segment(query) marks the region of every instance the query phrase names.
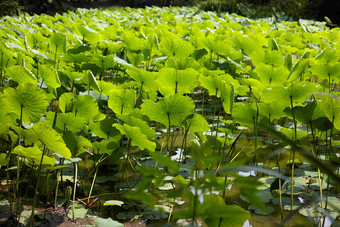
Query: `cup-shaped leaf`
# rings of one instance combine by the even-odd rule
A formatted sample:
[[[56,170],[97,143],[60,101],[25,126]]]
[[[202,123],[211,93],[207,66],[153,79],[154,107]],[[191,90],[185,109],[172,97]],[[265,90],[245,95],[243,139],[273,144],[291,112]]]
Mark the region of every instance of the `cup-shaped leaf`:
[[[330,77],[331,81],[333,79],[338,80],[340,73],[340,64],[336,64],[332,65],[333,64],[326,64],[320,63],[322,64],[316,64],[312,65],[311,70],[313,74],[314,75],[318,76],[323,79],[329,79]]]
[[[76,24],[75,26],[76,28],[83,38],[85,40],[89,43],[91,43],[91,44],[99,42],[101,39],[101,35],[97,31],[93,29],[89,26],[81,24]]]
[[[262,83],[267,84],[276,85],[280,85],[284,83],[287,80],[289,73],[288,69],[282,65],[278,67],[272,66],[270,65],[260,64],[256,67],[255,71],[258,75]]]
[[[268,50],[262,50],[252,53],[251,58],[251,59],[254,65],[264,64],[274,66],[276,67],[283,66],[283,62],[284,63],[282,54],[279,51],[275,50],[272,51]]]
[[[178,39],[166,37],[162,39],[160,43],[160,52],[164,54],[166,56],[187,57],[190,56],[193,52],[194,51],[194,47],[190,44],[190,42]]]
[[[315,91],[315,85],[314,85],[310,83],[294,83],[288,87],[278,86],[271,89],[267,89],[263,91],[262,95],[263,99],[263,101],[268,103],[273,102],[279,102],[285,107],[290,106],[292,100],[293,103],[301,103],[305,102],[308,97]]]
[[[136,51],[144,49],[147,44],[145,39],[141,39],[136,36],[133,32],[129,31],[124,31],[122,35],[121,34],[121,38],[125,43],[130,50]]]
[[[57,118],[55,129],[56,130],[60,133],[64,133],[64,130],[72,131],[73,133],[77,133],[86,125],[87,121],[86,119],[80,117],[76,117],[73,113],[69,112],[67,113],[58,113]],[[46,118],[45,122],[51,126],[53,125],[55,114],[54,112],[47,112],[46,114]]]
[[[132,68],[126,72],[131,76],[131,78],[136,81],[138,88],[138,89],[142,89],[143,93],[145,92],[156,91],[158,86],[158,85],[155,80],[155,76],[156,74],[152,72],[149,72],[145,70],[138,68]]]
[[[284,107],[280,103],[276,102],[274,103],[259,103],[258,105],[260,114],[263,116],[264,116],[270,120],[271,122],[274,120],[284,116],[284,111],[283,113]]]
[[[156,132],[151,128],[149,126],[146,122],[140,119],[133,116],[127,116],[119,114],[118,113],[117,117],[122,120],[127,124],[131,126],[135,126],[139,128],[144,135],[146,135],[149,140],[152,140],[156,134]]]
[[[93,149],[97,150],[99,154],[103,154],[105,153],[111,155],[113,151],[120,147],[120,143],[114,139],[105,139],[98,142],[97,141],[92,143],[93,147]]]
[[[29,83],[33,84],[37,84],[37,79],[33,73],[23,66],[16,65],[14,66],[8,67],[6,70],[7,76],[11,78],[11,79],[19,84]]]
[[[71,153],[69,149],[67,148],[63,139],[55,130],[45,123],[43,122],[38,122],[33,125],[33,130],[36,134],[40,141],[48,148],[61,155],[66,159],[70,158],[71,157]]]
[[[184,70],[188,68],[191,68],[197,70],[201,67],[199,63],[197,61],[190,57],[181,58],[175,57],[177,58],[168,58],[165,63],[165,67],[169,68],[173,68],[179,70]]]
[[[135,90],[127,89],[123,89],[115,88],[117,89],[112,89],[109,93],[109,97],[108,104],[109,108],[113,110],[113,112],[127,115],[132,112],[135,106],[136,102],[136,94]]]
[[[19,117],[22,109],[22,120],[27,124],[39,121],[41,117],[45,114],[45,111],[48,105],[47,97],[43,90],[37,88],[37,86],[32,84],[20,84],[16,89],[12,88],[7,88],[3,91],[5,96],[4,101],[6,107],[8,112],[13,112]]]
[[[88,95],[75,95],[71,93],[65,93],[60,97],[59,102],[59,106],[61,110],[65,113],[66,112],[73,112],[75,116],[83,118],[89,121],[90,121],[96,118],[99,113],[98,107],[98,103],[96,101],[92,96]]]
[[[255,122],[257,117],[257,108],[254,102],[251,104],[236,104],[233,110],[233,116],[236,120],[236,121],[242,125],[245,125],[250,127],[254,127]]]
[[[131,144],[132,146],[136,146],[140,148],[142,150],[146,149],[150,151],[155,151],[156,146],[155,142],[149,141],[146,135],[142,133],[139,127],[135,126],[131,126],[127,124],[125,124],[121,125],[117,123],[112,125],[117,128],[121,133],[122,134],[126,136],[127,138],[131,140]]]
[[[322,104],[325,113],[330,122],[334,122],[334,127],[339,130],[340,130],[340,101],[339,97],[335,96],[330,96],[324,95],[324,96],[322,99]]]
[[[118,121],[114,118],[107,118],[103,120],[95,123],[91,123],[89,126],[89,130],[93,133],[100,138],[110,138],[118,136],[118,141],[120,138],[120,134],[118,130],[112,127],[112,124],[117,122]]]
[[[190,118],[186,119],[185,123],[184,125],[189,134],[200,133],[208,132],[210,128],[209,124],[205,118],[201,115],[196,113]]]
[[[198,77],[199,73],[193,69],[189,68],[184,70],[177,70],[173,68],[164,68],[159,71],[157,81],[160,86],[159,90],[165,96],[177,93],[180,94],[189,93],[193,91],[194,89],[198,84]]]
[[[294,107],[294,110],[295,118],[302,123],[309,123],[320,118],[325,117],[324,109],[321,103],[320,102],[315,100],[315,101],[309,103],[305,106],[298,106]],[[284,112],[285,112],[285,114],[292,118],[292,112],[291,108],[286,108]]]
[[[159,122],[163,124],[169,129],[172,125],[177,126],[181,126],[183,122],[187,116],[194,113],[194,109],[195,107],[194,103],[192,99],[186,96],[182,96],[178,94],[176,94],[164,98],[156,103],[152,102],[151,100],[147,100],[142,104],[141,108],[143,113],[148,116],[151,120]]]

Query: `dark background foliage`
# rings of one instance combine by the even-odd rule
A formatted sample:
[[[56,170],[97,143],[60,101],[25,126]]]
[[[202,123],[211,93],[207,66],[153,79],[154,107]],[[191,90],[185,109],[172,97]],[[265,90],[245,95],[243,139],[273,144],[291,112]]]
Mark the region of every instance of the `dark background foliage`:
[[[290,18],[296,20],[300,18],[309,19],[324,20],[325,16],[329,17],[333,23],[340,25],[340,0],[0,0],[0,16],[7,15],[12,15],[16,14],[18,9],[31,14],[34,13],[44,13],[51,14],[64,12],[68,10],[73,10],[79,7],[90,8],[101,7],[105,8],[108,7],[119,6],[142,7],[154,5],[157,6],[170,6],[197,5],[201,10],[225,11],[238,14],[252,18],[266,17],[280,13],[285,15]]]

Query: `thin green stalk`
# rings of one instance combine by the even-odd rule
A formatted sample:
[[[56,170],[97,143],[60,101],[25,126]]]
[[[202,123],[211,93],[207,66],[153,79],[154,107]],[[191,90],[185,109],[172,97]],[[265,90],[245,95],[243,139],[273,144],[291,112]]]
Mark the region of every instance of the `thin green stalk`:
[[[295,150],[296,149],[292,148],[292,160],[291,177],[291,207],[290,211],[292,215],[293,209],[293,188],[294,180],[293,182],[294,174]],[[293,119],[294,129],[294,140],[295,146],[297,143],[297,125],[295,120],[295,116],[293,102],[292,96],[290,96],[291,106]]]
[[[169,156],[171,156],[171,152],[169,150],[169,145],[170,131],[171,128],[170,115],[171,114],[167,113],[168,119],[168,126],[169,126],[167,130],[167,149],[169,153]]]
[[[213,124],[212,128],[213,129],[212,133],[214,130],[215,116],[216,112],[217,100],[215,100],[214,105],[213,115],[213,119],[212,126]],[[215,98],[217,99],[218,88],[217,90],[216,88]]]
[[[56,45],[54,59],[54,68],[56,69],[57,53],[58,47],[58,45]]]
[[[93,189],[97,174],[98,170],[98,165],[96,165],[96,168],[93,180],[91,186],[89,194],[87,203],[89,203],[89,202]],[[104,155],[103,153],[102,155],[98,162],[99,164],[99,162],[102,158]]]
[[[332,125],[333,127],[331,128],[330,135],[329,150],[327,159],[329,160],[332,154],[332,139],[334,124],[335,116],[333,116],[332,121]],[[328,176],[327,180],[326,197],[325,206],[324,210],[327,210],[328,204],[329,188],[330,183],[330,179]],[[325,223],[326,216],[325,218],[324,216],[322,227],[324,227]]]
[[[77,183],[77,177],[78,167],[77,162],[74,162],[74,180],[73,191],[72,206],[72,219],[74,222],[75,218],[74,214],[75,202],[75,198]]]
[[[30,222],[30,227],[33,227],[34,221],[34,212],[38,195],[39,193],[39,187],[41,176],[42,166],[43,160],[46,150],[45,144],[43,150],[38,170],[38,177],[37,182],[35,188],[35,192],[32,207],[31,217]]]
[[[1,56],[0,70],[1,80],[1,85],[4,86],[4,82],[3,69],[3,58],[4,54],[2,51]]]

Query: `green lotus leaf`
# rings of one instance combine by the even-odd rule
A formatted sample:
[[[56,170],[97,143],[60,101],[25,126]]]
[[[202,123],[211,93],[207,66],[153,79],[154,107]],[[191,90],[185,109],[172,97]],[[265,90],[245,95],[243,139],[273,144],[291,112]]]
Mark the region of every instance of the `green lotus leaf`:
[[[130,31],[124,31],[122,35],[121,34],[121,39],[123,40],[130,50],[136,51],[144,49],[146,45],[146,40],[138,38],[135,34]]]
[[[322,117],[325,117],[325,115],[323,107],[319,101],[314,101],[309,103],[305,106],[298,106],[294,107],[294,112],[295,118],[299,121],[303,123],[309,123]],[[284,112],[290,117],[292,118],[292,112],[291,108],[286,108]]]
[[[92,146],[91,142],[82,136],[78,136],[72,132],[70,131],[66,131],[64,135],[64,137],[65,143],[67,147],[72,155],[72,158],[75,158],[83,153],[85,153],[89,151],[85,148],[92,148]]]
[[[102,205],[107,206],[121,206],[125,203],[123,201],[117,200],[107,200],[109,201],[104,201],[106,202]]]
[[[156,134],[156,132],[151,128],[149,126],[146,122],[142,120],[137,118],[130,115],[129,116],[125,116],[120,114],[117,114],[117,117],[123,121],[127,124],[131,126],[137,126],[141,131],[144,135],[146,135],[149,140],[152,140]]]
[[[47,124],[42,122],[38,122],[33,125],[33,130],[36,134],[40,141],[48,148],[61,155],[66,159],[70,158],[71,157],[71,153],[69,149],[67,148],[63,139],[57,132],[48,125]]]
[[[204,200],[203,210],[204,209],[203,215],[203,219],[205,223],[209,226],[239,226],[243,226],[245,222],[251,217],[250,213],[237,205],[226,205],[223,199],[217,195],[212,193],[203,196]]]
[[[112,89],[109,93],[109,97],[108,104],[109,108],[113,110],[113,112],[122,114],[127,115],[132,112],[136,104],[136,92],[133,90],[127,89],[123,89],[115,88],[117,89]]]
[[[101,40],[101,36],[100,33],[99,33],[90,27],[86,25],[80,24],[76,24],[75,26],[76,28],[83,38],[85,40],[89,43],[94,44],[92,43],[97,43]]]
[[[25,158],[31,161],[36,165],[40,165],[41,160],[42,156],[42,151],[37,147],[36,146],[32,147],[28,147],[26,148],[19,145],[16,147],[15,147],[12,153]],[[43,159],[42,165],[45,166],[54,166],[55,162],[56,164],[56,159],[45,155]]]
[[[253,53],[252,52],[251,59],[254,65],[256,65],[256,69],[258,65],[263,64],[272,66],[277,67],[283,66],[284,60],[283,62],[283,57],[281,53],[279,51],[261,50],[262,51],[257,51]]]
[[[287,53],[285,56],[284,66],[289,70],[291,70],[293,66],[293,57],[291,53]]]
[[[45,114],[45,111],[48,105],[48,101],[46,95],[43,90],[37,88],[37,86],[32,84],[20,84],[16,89],[8,87],[3,91],[5,96],[4,101],[5,106],[7,111],[14,113],[18,116],[20,116],[22,108],[22,120],[27,124],[39,121],[41,117]]]
[[[58,75],[56,70],[47,65],[39,65],[39,75],[43,80],[44,84],[45,83],[52,88],[55,89],[61,86],[61,83]]]
[[[294,140],[295,136],[295,133],[293,129],[283,128],[281,128],[280,131],[281,132],[285,135],[286,135],[288,139]],[[299,140],[300,139],[308,136],[308,132],[299,130],[297,130],[297,140]]]
[[[336,96],[330,96],[324,95],[321,102],[325,113],[330,122],[333,122],[334,120],[334,126],[335,128],[340,130],[340,99]]]
[[[315,91],[315,85],[314,85],[310,83],[306,83],[300,82],[302,83],[294,83],[288,87],[278,86],[271,89],[264,90],[262,94],[263,100],[263,101],[267,103],[274,102],[279,102],[285,107],[290,106],[291,104],[291,99],[293,103],[301,103],[305,102],[308,97]]]
[[[177,93],[179,94],[190,93],[197,87],[198,83],[198,77],[199,73],[193,69],[177,70],[173,68],[164,68],[159,71],[157,79],[158,84],[160,84],[160,88],[159,89],[162,94],[166,96]]]
[[[250,127],[254,127],[255,122],[257,117],[257,109],[255,103],[251,104],[243,104],[245,105],[239,104],[235,105],[234,109],[233,110],[233,116],[236,120],[236,121],[242,125],[245,125]]]
[[[190,42],[182,40],[166,37],[162,39],[159,45],[160,51],[162,53],[166,56],[184,57],[188,57],[189,56],[193,53],[194,49],[194,48],[190,43]]]
[[[62,111],[62,112],[66,113],[67,112],[73,112],[76,117],[80,117],[85,119],[88,121],[92,121],[99,114],[98,105],[96,101],[92,96],[88,95],[82,95],[78,96],[71,93],[64,93],[59,99],[59,106]]]
[[[73,133],[77,133],[86,125],[87,121],[86,119],[80,117],[76,117],[73,113],[69,112],[70,113],[58,113],[57,115],[57,119],[55,128],[58,132],[62,134],[65,130],[72,131]],[[52,127],[54,120],[55,116],[55,112],[47,112],[46,114],[46,118],[45,122],[51,126]]]
[[[65,34],[61,33],[52,33],[51,38],[51,42],[52,50],[54,53],[59,52],[65,53],[66,52],[67,44],[67,38]]]
[[[105,219],[98,217],[96,217],[94,221],[94,226],[97,227],[121,227],[125,226],[121,223],[120,223],[117,221],[112,220],[111,218]]]
[[[82,78],[86,75],[82,72],[78,72],[72,71],[67,70],[67,71],[65,70],[64,72],[66,75],[70,80],[71,81],[74,83],[82,80]]]
[[[91,70],[87,70],[85,73],[85,75],[81,80],[81,82],[85,83],[88,87],[89,88],[93,88],[91,89],[97,92],[100,93],[101,91],[96,79]]]
[[[308,60],[301,58],[293,67],[290,72],[287,82],[291,82],[295,81],[302,76],[306,69],[308,68],[309,62]]]
[[[312,74],[318,76],[323,79],[338,79],[340,74],[340,64],[330,65],[332,64],[326,64],[320,63],[322,64],[313,64],[311,68]]]
[[[116,141],[116,138],[111,138],[109,139],[105,139],[99,142],[96,142],[98,141],[92,143],[93,147],[93,149],[97,150],[99,154],[103,154],[105,153],[109,155],[111,155],[113,152],[114,151],[120,147],[119,141],[120,140]],[[119,138],[121,137],[120,135]]]
[[[127,72],[130,76],[130,77],[136,81],[137,85],[137,87],[140,91],[145,92],[156,91],[158,86],[158,85],[155,80],[155,76],[156,74],[152,72],[149,72],[145,70],[138,68],[133,68],[127,71]]]
[[[125,124],[121,125],[117,123],[113,124],[113,126],[114,127],[115,127],[124,135],[129,139],[131,140],[131,144],[132,146],[136,146],[140,148],[142,150],[146,149],[150,151],[154,151],[156,147],[156,144],[153,142],[148,140],[147,136],[141,132],[141,130],[136,126],[131,126],[127,124]]]
[[[151,152],[149,153],[153,159],[162,165],[168,168],[168,171],[173,174],[179,173],[178,172],[180,168],[179,164],[174,161],[170,160],[172,159],[168,157],[163,155],[162,153],[156,152]]]
[[[289,73],[288,69],[282,65],[283,66],[276,67],[268,65],[262,64],[257,65],[255,71],[257,73],[259,77],[261,82],[265,84],[278,85],[280,85],[287,80]]]
[[[99,81],[97,81],[99,87],[101,92],[102,92],[103,95],[108,96],[110,91],[111,90],[115,88],[115,85],[111,83],[107,82],[103,80]]]
[[[177,58],[168,58],[165,63],[165,67],[168,68],[173,68],[179,70],[184,70],[190,68],[197,70],[201,67],[199,63],[191,57],[179,58],[175,57]]]
[[[235,93],[234,89],[234,85],[232,84],[223,84],[221,91],[221,99],[223,107],[225,112],[229,114],[232,114],[232,110],[234,101],[234,93]]]
[[[16,66],[11,66],[6,69],[7,76],[11,78],[11,79],[19,84],[31,83],[32,84],[37,84],[37,79],[33,73],[23,66],[22,66],[14,65]]]
[[[210,128],[209,124],[205,118],[202,115],[198,114],[195,113],[192,118],[187,119],[185,122],[185,127],[189,134],[200,133],[208,132]]]
[[[233,83],[236,81],[228,74],[224,74],[220,75],[216,74],[211,74],[213,75],[205,76],[201,76],[200,75],[199,80],[202,86],[208,90],[210,96],[214,96],[221,97],[221,92],[227,91],[225,84]]]
[[[7,166],[10,160],[10,156],[9,155],[5,153],[1,153],[0,156],[0,167]]]
[[[180,126],[189,114],[193,114],[195,106],[193,101],[191,98],[177,94],[167,97],[163,97],[165,98],[159,101],[160,102],[155,103],[150,100],[146,100],[141,106],[142,112],[150,118],[150,120],[160,122],[169,128],[173,125],[176,126]]]
[[[90,129],[92,134],[93,133],[100,138],[111,138],[117,136],[118,133],[120,135],[119,131],[118,131],[114,128],[112,126],[113,123],[117,123],[117,120],[114,118],[107,118],[103,120],[95,123],[91,123],[89,126],[89,131]],[[120,140],[120,137],[119,138]]]
[[[271,122],[274,121],[274,120],[284,116],[283,109],[284,111],[284,106],[277,102],[273,103],[259,103],[258,105],[260,114],[264,116],[270,120]]]
[[[338,53],[337,51],[328,47],[327,47],[317,56],[315,58],[319,63],[328,65],[329,64],[333,65],[334,63],[338,62],[339,58]]]

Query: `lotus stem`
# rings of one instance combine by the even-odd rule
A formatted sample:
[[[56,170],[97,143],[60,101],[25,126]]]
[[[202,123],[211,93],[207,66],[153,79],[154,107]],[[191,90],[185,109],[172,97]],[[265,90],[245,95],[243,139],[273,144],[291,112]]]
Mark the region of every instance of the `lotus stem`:
[[[294,176],[294,172],[295,156],[295,150],[293,147],[291,151],[292,153],[292,159],[291,176],[291,207],[290,211],[292,215],[293,209],[293,189],[294,179],[293,181]],[[290,98],[291,106],[293,119],[294,129],[294,143],[296,146],[297,142],[297,125],[295,119],[295,114],[294,112],[293,99],[291,95]]]
[[[73,191],[72,206],[72,218],[74,222],[75,219],[74,213],[75,203],[75,198],[77,183],[77,176],[78,166],[76,161],[74,164],[74,180]]]
[[[46,150],[46,146],[44,145],[43,151],[38,170],[38,177],[37,182],[35,188],[34,198],[33,200],[31,216],[30,221],[30,227],[33,227],[34,221],[34,212],[38,195],[39,193],[39,186],[41,177],[41,173],[43,160]]]

